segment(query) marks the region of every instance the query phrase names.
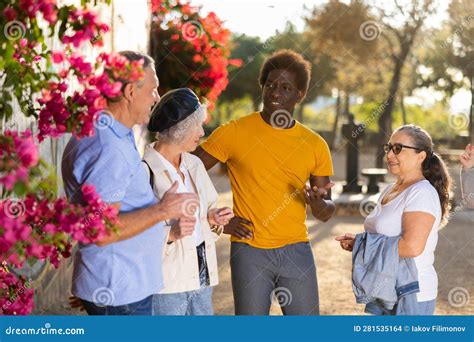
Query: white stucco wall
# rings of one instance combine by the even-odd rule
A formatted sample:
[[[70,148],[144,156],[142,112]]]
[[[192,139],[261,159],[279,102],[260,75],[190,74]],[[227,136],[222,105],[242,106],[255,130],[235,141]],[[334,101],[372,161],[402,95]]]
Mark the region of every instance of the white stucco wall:
[[[147,0],[113,0],[111,5],[100,4],[94,8],[103,22],[107,23],[111,27],[111,31],[104,34],[104,47],[98,48],[87,43],[79,50],[93,61],[99,52],[103,51],[107,52],[125,50],[135,50],[146,53],[148,48],[150,13],[148,7]],[[65,313],[71,286],[71,280],[72,258],[68,258],[61,266],[59,270],[55,270],[50,267],[43,271],[34,283],[36,290],[36,302],[35,313],[46,314]],[[60,187],[60,195],[63,195],[61,183],[61,174],[60,165],[64,148],[70,136],[69,134],[57,139],[47,138],[40,146],[40,154],[43,159],[54,167]],[[18,106],[14,104],[14,114],[10,120],[1,122],[2,131],[6,129],[23,131],[28,128],[32,129],[35,135],[37,134],[37,125],[33,119],[25,117]],[[143,150],[146,132],[140,127],[134,127],[138,149]],[[47,43],[53,50],[60,50],[62,45],[57,38],[47,38]],[[63,1],[59,0],[57,5],[68,4],[80,5],[80,1]],[[74,85],[69,83],[71,91]]]

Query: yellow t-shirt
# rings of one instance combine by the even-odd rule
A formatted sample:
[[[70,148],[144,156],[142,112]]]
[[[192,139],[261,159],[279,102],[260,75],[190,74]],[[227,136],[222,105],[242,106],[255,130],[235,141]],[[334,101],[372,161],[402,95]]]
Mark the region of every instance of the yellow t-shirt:
[[[306,217],[306,205],[304,197],[304,187],[310,176],[331,176],[333,173],[331,156],[327,143],[316,133],[298,122],[291,129],[281,129],[275,128],[266,123],[259,113],[253,113],[240,119],[227,123],[216,129],[201,146],[205,151],[227,165],[233,194],[234,214],[252,222],[254,226],[252,239],[238,239],[232,235],[231,241],[245,242],[252,246],[260,248],[278,248],[294,243],[309,241],[305,223]]]

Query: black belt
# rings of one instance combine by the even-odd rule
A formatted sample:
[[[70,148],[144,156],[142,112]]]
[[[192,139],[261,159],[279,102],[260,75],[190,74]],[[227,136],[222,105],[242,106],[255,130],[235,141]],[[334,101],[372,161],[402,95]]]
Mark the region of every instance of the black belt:
[[[205,287],[210,285],[209,273],[207,265],[205,246],[205,242],[203,242],[198,246],[196,247],[197,251],[198,261],[199,276],[200,284],[201,287]]]

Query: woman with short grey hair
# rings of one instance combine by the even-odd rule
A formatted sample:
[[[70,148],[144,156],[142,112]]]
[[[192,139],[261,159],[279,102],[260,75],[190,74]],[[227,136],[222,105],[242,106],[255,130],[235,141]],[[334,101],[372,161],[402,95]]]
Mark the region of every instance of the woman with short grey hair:
[[[206,118],[207,114],[207,109],[206,105],[200,104],[198,108],[188,117],[183,120],[178,122],[173,126],[164,130],[161,132],[156,133],[156,139],[159,144],[171,144],[178,145],[181,140],[186,134],[191,132],[195,128],[201,126]]]
[[[222,232],[224,227],[234,215],[230,208],[217,208],[217,193],[200,159],[188,152],[194,151],[204,133],[202,126],[207,114],[206,106],[201,104],[195,94],[189,88],[181,88],[167,92],[153,110],[148,127],[149,131],[157,134],[157,140],[146,147],[144,158],[144,163],[150,175],[150,183],[158,200],[171,188],[175,188],[178,193],[189,192],[197,194],[199,201],[185,203],[183,207],[185,218],[165,221],[166,241],[162,264],[164,287],[161,291],[153,296],[153,315],[213,315],[212,296],[212,287],[218,284],[218,272],[215,241]]]

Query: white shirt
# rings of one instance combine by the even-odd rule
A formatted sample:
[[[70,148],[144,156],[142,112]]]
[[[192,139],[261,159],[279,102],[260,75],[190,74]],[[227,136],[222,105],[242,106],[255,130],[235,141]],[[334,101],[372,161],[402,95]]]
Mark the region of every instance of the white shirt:
[[[179,167],[184,176],[184,182],[174,166],[160,153],[156,151],[158,156],[168,172],[173,182],[178,180],[178,186],[177,193],[195,193],[194,188],[192,184],[191,178],[187,168],[181,157],[181,162]],[[200,222],[200,218],[199,207],[197,207],[194,214],[196,221],[195,228],[192,235],[195,240],[196,246],[199,246],[204,240]]]
[[[438,278],[434,266],[434,253],[438,239],[438,231],[441,219],[441,204],[436,189],[430,184],[428,180],[423,180],[413,184],[399,194],[387,204],[383,205],[381,202],[384,197],[393,186],[393,184],[387,187],[382,193],[375,208],[366,219],[364,223],[364,231],[382,234],[388,236],[397,236],[402,234],[402,216],[404,212],[422,211],[431,214],[436,218],[427,240],[425,248],[421,255],[414,258],[418,272],[418,276],[420,291],[417,295],[418,302],[436,299],[437,293]]]

